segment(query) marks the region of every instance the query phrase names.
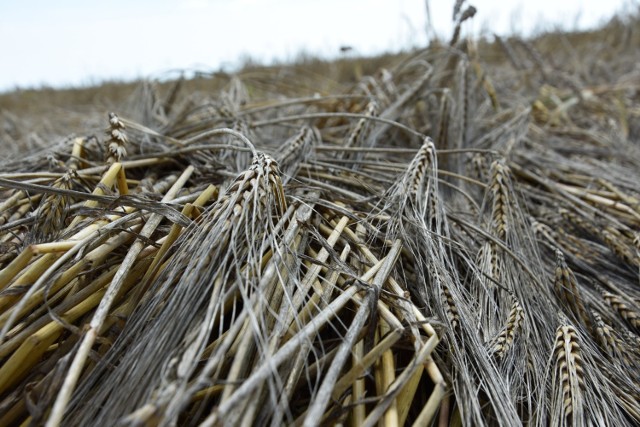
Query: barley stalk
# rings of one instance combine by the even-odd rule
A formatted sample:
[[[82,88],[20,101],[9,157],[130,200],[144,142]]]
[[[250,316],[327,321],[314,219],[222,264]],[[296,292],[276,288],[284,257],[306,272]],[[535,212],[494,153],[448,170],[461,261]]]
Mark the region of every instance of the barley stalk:
[[[558,425],[584,425],[584,373],[582,363],[581,350],[576,331],[572,326],[564,325],[557,328],[554,349],[554,372],[552,386],[555,395],[552,410],[555,415],[554,423]]]
[[[502,163],[497,161],[491,164],[492,175],[490,188],[492,196],[491,230],[498,239],[505,240],[509,229],[508,221],[509,216],[508,212],[510,201],[509,191],[507,183],[509,169]]]
[[[125,130],[125,125],[115,113],[111,112],[108,116],[109,122],[109,127],[106,132],[109,138],[106,143],[106,164],[112,164],[116,162],[120,162],[126,155],[126,146],[128,143],[128,139]]]
[[[639,192],[638,101],[632,57],[639,42],[635,13],[583,34],[548,34],[527,39],[463,40],[462,27],[476,12],[466,1],[455,1],[453,45],[435,42],[411,52],[370,59],[348,56],[330,63],[308,59],[302,64],[241,68],[232,75],[207,72],[174,84],[165,80],[141,82],[128,100],[119,99],[125,87],[88,88],[92,98],[117,106],[125,119],[112,114],[105,139],[96,138],[104,112],[99,105],[73,105],[85,91],[0,93],[0,140],[6,143],[0,186],[0,425],[105,425],[324,424],[381,425],[459,425],[637,425],[640,421],[638,326]],[[44,106],[55,95],[56,110]]]
[[[567,265],[565,261],[564,256],[560,250],[556,250],[556,263],[554,283],[554,287],[556,294],[573,312],[574,316],[585,324],[589,328],[591,328],[591,322],[581,297],[575,276],[571,270]]]
[[[499,360],[503,358],[509,351],[512,347],[517,334],[520,332],[524,318],[524,310],[518,301],[514,300],[511,310],[509,314],[506,326],[494,340],[490,351]]]
[[[602,294],[603,297],[610,307],[614,309],[620,316],[623,319],[632,327],[633,327],[636,333],[640,332],[640,314],[632,307],[621,298],[617,295],[607,291],[603,291]]]
[[[64,228],[65,223],[68,213],[70,202],[69,197],[55,194],[48,194],[43,197],[36,212],[36,225],[30,240],[33,243],[41,243],[45,241],[55,240],[55,236]],[[71,189],[73,182],[77,177],[75,170],[70,170],[53,182],[53,188],[65,190]]]

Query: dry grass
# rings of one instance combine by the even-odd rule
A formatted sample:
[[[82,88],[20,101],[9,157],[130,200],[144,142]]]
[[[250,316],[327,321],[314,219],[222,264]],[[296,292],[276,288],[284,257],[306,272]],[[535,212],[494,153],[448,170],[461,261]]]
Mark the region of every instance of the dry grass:
[[[289,66],[245,69],[237,74],[63,91],[22,92],[0,95],[0,141],[11,152],[30,150],[29,155],[3,162],[0,185],[0,425],[282,425],[348,424],[353,425],[633,425],[640,422],[640,307],[638,230],[640,226],[640,76],[635,61],[640,38],[637,15],[585,34],[548,34],[531,40],[503,39],[493,43],[464,40],[457,30],[449,45],[435,44],[410,54],[328,63],[312,60]],[[456,21],[468,19],[474,12],[457,1]]]

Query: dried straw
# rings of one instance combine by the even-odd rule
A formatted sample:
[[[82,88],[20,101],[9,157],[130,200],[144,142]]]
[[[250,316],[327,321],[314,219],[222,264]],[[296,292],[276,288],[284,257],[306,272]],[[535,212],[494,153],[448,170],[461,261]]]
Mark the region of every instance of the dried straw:
[[[0,185],[0,425],[374,425],[632,425],[640,423],[640,316],[639,267],[640,76],[633,59],[639,40],[637,15],[581,36],[548,34],[531,40],[499,39],[493,45],[463,39],[460,25],[477,11],[459,0],[454,11],[455,32],[448,45],[432,44],[429,48],[387,60],[366,76],[328,78],[303,67],[246,70],[229,79],[218,76],[205,80],[221,91],[187,92],[197,82],[145,83],[108,118],[107,136],[101,135],[105,122],[89,120],[80,133],[16,161],[4,162]],[[33,146],[19,117],[5,113],[1,139]]]

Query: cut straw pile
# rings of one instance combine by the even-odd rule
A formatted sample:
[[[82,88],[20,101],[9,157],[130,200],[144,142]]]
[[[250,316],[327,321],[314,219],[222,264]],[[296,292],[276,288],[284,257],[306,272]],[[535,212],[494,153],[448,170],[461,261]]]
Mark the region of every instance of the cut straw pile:
[[[342,423],[352,425],[630,425],[640,423],[640,72],[633,58],[640,41],[637,21],[612,23],[582,51],[563,35],[541,37],[534,43],[516,39],[479,47],[455,34],[451,43],[419,51],[356,83],[327,85],[321,76],[284,74],[268,70],[233,78],[220,96],[202,98],[185,93],[179,81],[168,94],[143,84],[131,114],[104,114],[107,132],[94,128],[17,162],[4,163],[0,181],[0,425],[310,425]],[[474,14],[468,9],[458,11],[458,22]]]

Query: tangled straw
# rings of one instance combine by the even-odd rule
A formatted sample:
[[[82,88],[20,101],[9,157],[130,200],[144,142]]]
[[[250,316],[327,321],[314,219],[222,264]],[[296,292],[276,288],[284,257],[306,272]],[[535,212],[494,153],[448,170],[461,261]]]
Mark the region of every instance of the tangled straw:
[[[197,81],[143,85],[117,115],[109,114],[109,134],[100,136],[104,118],[84,132],[18,161],[3,164],[0,191],[0,425],[325,425],[632,425],[640,422],[640,294],[639,290],[640,164],[638,113],[640,82],[633,55],[638,42],[637,17],[612,23],[562,53],[557,34],[526,41],[501,39],[490,45],[461,39],[458,27],[450,46],[437,45],[379,63],[355,82],[301,71],[284,80],[269,70],[244,71],[221,86],[219,96],[184,90]],[[457,1],[454,19],[458,26],[476,11]],[[14,130],[0,137],[28,143]]]

